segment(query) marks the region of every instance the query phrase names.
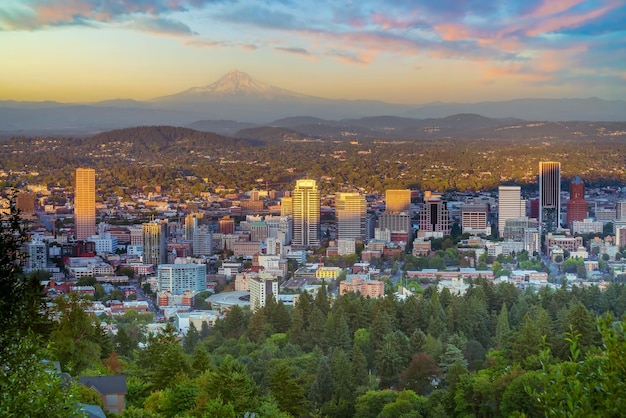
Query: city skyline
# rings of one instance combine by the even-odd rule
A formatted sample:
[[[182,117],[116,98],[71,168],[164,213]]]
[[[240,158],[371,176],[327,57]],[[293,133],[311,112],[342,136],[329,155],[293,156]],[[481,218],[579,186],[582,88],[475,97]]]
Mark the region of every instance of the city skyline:
[[[383,100],[391,103],[472,102],[530,97],[598,97],[621,100],[626,94],[626,63],[623,58],[626,5],[615,0],[577,1],[485,2],[469,4],[458,0],[443,2],[350,2],[339,6],[332,3],[275,3],[184,1],[101,3],[87,0],[39,2],[33,1],[9,1],[0,6],[0,52],[5,59],[0,62],[0,71],[5,75],[0,83],[0,100],[87,102],[120,98],[145,100],[209,84],[234,67],[254,77],[294,92],[328,98]]]

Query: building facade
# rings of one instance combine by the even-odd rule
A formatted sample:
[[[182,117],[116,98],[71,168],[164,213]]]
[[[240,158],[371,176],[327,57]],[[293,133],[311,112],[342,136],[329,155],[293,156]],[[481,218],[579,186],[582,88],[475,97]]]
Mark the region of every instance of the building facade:
[[[488,209],[486,204],[475,203],[473,204],[463,204],[461,208],[461,222],[462,232],[466,232],[482,234],[491,234],[491,229],[487,221],[487,211]]]

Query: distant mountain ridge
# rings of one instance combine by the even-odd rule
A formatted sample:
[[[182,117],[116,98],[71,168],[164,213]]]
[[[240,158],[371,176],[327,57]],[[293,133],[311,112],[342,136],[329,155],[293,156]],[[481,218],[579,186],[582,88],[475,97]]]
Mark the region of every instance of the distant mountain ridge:
[[[626,100],[580,99],[522,99],[494,102],[464,103],[432,103],[424,105],[393,104],[374,100],[352,100],[330,99],[297,93],[256,80],[241,71],[232,70],[213,83],[145,101],[140,101],[123,98],[92,103],[61,103],[50,101],[36,102],[0,101],[0,134],[19,134],[31,132],[65,133],[72,132],[79,134],[143,125],[170,125],[185,126],[202,121],[232,120],[237,123],[272,126],[272,121],[279,126],[285,123],[301,126],[332,128],[356,126],[360,129],[380,129],[384,119],[395,132],[406,129],[408,135],[413,127],[412,119],[438,119],[461,114],[477,114],[490,119],[512,118],[537,121],[626,121]],[[219,133],[229,134],[252,126],[229,127],[223,124]],[[369,117],[377,117],[369,122],[359,120]],[[450,121],[449,126],[455,125],[455,121]]]

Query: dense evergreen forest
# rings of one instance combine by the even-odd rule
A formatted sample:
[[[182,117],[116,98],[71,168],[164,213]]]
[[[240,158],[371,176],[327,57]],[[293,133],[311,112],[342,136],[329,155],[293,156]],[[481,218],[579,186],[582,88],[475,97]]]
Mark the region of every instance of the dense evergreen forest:
[[[0,416],[74,416],[77,402],[98,403],[98,397],[92,390],[78,385],[74,379],[87,375],[125,375],[127,379],[127,407],[121,417],[243,417],[253,413],[258,417],[396,417],[621,416],[626,402],[626,336],[622,317],[626,311],[626,286],[614,282],[604,291],[594,287],[520,292],[512,283],[493,284],[478,278],[462,297],[431,287],[401,301],[390,292],[383,299],[370,299],[351,293],[331,299],[324,286],[314,297],[303,292],[293,308],[273,301],[255,312],[235,307],[212,327],[191,328],[181,340],[170,322],[160,332],[144,337],[144,328],[153,316],[129,311],[121,317],[90,317],[83,309],[86,301],[75,295],[56,298],[48,307],[39,287],[37,274],[26,276],[19,271],[19,248],[24,238],[20,216],[14,215],[0,225],[0,327]],[[59,361],[63,370],[72,376],[68,382],[49,370],[49,361]],[[109,335],[100,324],[117,323],[117,335]]]
[[[265,127],[255,139],[237,139],[183,128],[165,127],[139,127],[108,132],[85,138],[14,138],[3,143],[0,149],[0,163],[8,174],[4,182],[26,181],[34,183],[72,187],[74,169],[79,166],[92,166],[98,171],[98,185],[104,193],[116,193],[121,197],[128,188],[159,185],[184,197],[211,190],[219,185],[242,191],[292,182],[307,175],[324,180],[319,184],[326,193],[359,188],[367,192],[382,192],[386,189],[412,187],[427,190],[447,190],[472,191],[493,189],[505,182],[524,184],[535,183],[539,160],[561,161],[565,178],[581,176],[587,184],[613,184],[626,182],[626,173],[623,168],[626,157],[626,144],[621,136],[597,127],[588,128],[589,132],[573,131],[562,127],[557,136],[548,135],[550,131],[523,135],[518,128],[486,132],[484,137],[452,137],[409,139],[389,139],[359,138],[296,140],[287,135],[270,141],[273,130]]]

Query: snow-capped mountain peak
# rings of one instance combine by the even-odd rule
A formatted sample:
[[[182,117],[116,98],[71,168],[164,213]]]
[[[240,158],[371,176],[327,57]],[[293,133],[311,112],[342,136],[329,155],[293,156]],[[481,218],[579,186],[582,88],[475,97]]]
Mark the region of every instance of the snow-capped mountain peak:
[[[233,69],[212,84],[198,87],[193,87],[180,93],[156,99],[175,100],[188,99],[197,100],[218,98],[222,99],[231,98],[271,99],[284,98],[304,98],[308,96],[279,88],[263,82],[254,79],[246,73]]]

